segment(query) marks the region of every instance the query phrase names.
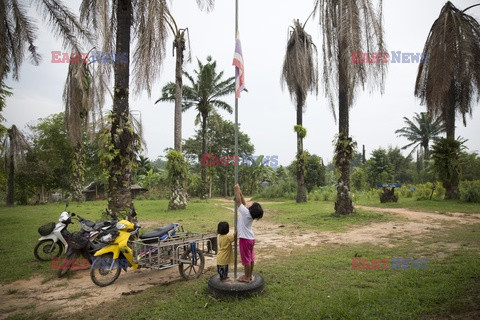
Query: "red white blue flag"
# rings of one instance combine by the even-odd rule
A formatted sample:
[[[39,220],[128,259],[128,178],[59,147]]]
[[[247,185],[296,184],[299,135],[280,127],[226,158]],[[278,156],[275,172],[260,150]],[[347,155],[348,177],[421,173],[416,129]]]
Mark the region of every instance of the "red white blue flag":
[[[244,70],[244,64],[239,34],[237,31],[235,50],[233,61],[233,63],[232,63],[235,67],[235,77],[236,87],[235,85],[236,93],[236,98],[240,98],[240,93],[245,89]]]

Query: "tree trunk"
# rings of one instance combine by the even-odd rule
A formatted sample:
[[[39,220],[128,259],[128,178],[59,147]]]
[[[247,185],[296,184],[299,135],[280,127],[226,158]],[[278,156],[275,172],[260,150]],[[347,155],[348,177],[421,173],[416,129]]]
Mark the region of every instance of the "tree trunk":
[[[307,202],[306,192],[305,187],[304,175],[305,165],[303,155],[303,139],[300,133],[301,132],[297,132],[297,169],[296,167],[297,175],[297,190],[296,203],[302,203]],[[297,94],[297,109],[296,107],[297,115],[296,113],[297,121],[297,125],[302,126],[303,122],[303,105],[304,103],[301,97],[301,94]]]
[[[9,160],[9,166],[8,183],[7,196],[6,203],[7,201],[7,206],[12,207],[14,204],[15,183],[14,179],[15,165],[15,159],[14,154],[15,152],[14,143],[12,143],[13,137],[11,130],[8,130],[9,139],[10,143]]]
[[[429,146],[428,142],[427,142],[423,144],[424,152],[424,168],[426,168],[428,167],[429,159]]]
[[[208,115],[202,112],[202,155],[205,155],[207,152],[206,147],[207,141],[207,133],[206,135],[207,127],[207,119]],[[207,167],[205,166],[201,166],[202,191],[201,198],[203,199],[207,199],[208,195],[207,176]]]
[[[175,37],[174,45],[176,50],[176,58],[175,81],[176,86],[175,89],[175,106],[174,123],[175,121],[174,130],[174,147],[176,151],[182,152],[182,108],[183,83],[182,79],[183,67],[183,52],[185,48],[184,32],[178,31]]]
[[[178,32],[175,36],[174,45],[176,52],[175,86],[175,101],[174,124],[174,149],[179,152],[182,152],[182,108],[183,84],[182,80],[183,66],[183,52],[185,49],[185,42],[183,36],[183,32]],[[184,187],[184,182],[182,177],[178,176],[174,178],[175,181],[172,186],[169,204],[169,209],[172,210],[186,209],[187,203],[187,193]]]
[[[336,154],[336,157],[340,159],[338,162],[337,168],[339,175],[337,187],[337,199],[335,203],[335,212],[338,214],[347,215],[354,212],[353,203],[350,194],[350,165],[352,154],[347,152],[341,152]],[[339,72],[339,135],[338,139],[340,140],[349,138],[349,116],[348,93],[348,88],[344,87],[348,84],[346,67],[342,68],[340,65]],[[340,58],[340,64],[343,62]]]
[[[74,157],[72,163],[72,186],[71,184],[72,192],[72,201],[83,201],[84,199],[82,192],[84,181],[84,157],[82,147],[82,143],[78,143],[74,149]]]
[[[129,213],[129,209],[131,202],[131,165],[135,158],[135,152],[133,142],[134,137],[129,124],[129,67],[131,59],[126,62],[122,62],[116,61],[114,65],[114,91],[112,115],[111,140],[114,149],[117,153],[111,162],[109,177],[109,182],[108,207],[116,214],[123,211]],[[125,53],[129,56],[130,52],[130,37],[132,21],[132,7],[131,0],[118,0],[116,16],[117,15],[116,54]]]
[[[449,142],[455,141],[455,99],[453,93],[450,100],[449,107],[446,111],[446,114],[444,115],[444,119],[446,127],[446,137]],[[449,181],[442,181],[446,190],[445,199],[459,199],[459,179],[458,168],[456,164],[451,172]],[[453,159],[449,158],[448,160],[458,164],[458,158]],[[458,157],[458,154],[455,156]]]

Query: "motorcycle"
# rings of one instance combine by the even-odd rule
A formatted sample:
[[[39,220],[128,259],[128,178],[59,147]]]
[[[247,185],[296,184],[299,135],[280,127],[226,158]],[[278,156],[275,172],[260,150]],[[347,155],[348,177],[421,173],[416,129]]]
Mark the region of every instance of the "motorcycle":
[[[134,271],[139,267],[133,260],[132,249],[129,247],[128,242],[131,237],[137,237],[140,226],[127,220],[121,220],[116,224],[116,228],[118,231],[118,235],[112,243],[95,252],[90,272],[90,277],[95,284],[102,287],[112,284],[119,276],[122,269],[126,271],[128,267],[133,267]]]
[[[88,264],[92,264],[92,258],[95,252],[112,242],[118,234],[118,232],[115,226],[117,222],[116,220],[107,221],[96,223],[85,219],[77,215],[77,219],[81,225],[81,231],[71,234],[67,243],[69,244],[69,248],[66,254],[66,258],[62,260],[60,259],[61,264],[57,264],[54,268],[58,269],[57,276],[61,277],[65,276],[70,270],[81,269],[88,269]],[[82,255],[85,259],[79,259]]]
[[[52,222],[41,226],[38,230],[41,236],[39,239],[37,244],[34,249],[34,254],[35,258],[41,261],[51,261],[51,258],[55,257],[59,257],[62,252],[67,252],[68,248],[68,244],[67,239],[72,235],[67,229],[68,224],[73,224],[71,218],[76,215],[67,211],[63,211],[58,219],[59,223]]]

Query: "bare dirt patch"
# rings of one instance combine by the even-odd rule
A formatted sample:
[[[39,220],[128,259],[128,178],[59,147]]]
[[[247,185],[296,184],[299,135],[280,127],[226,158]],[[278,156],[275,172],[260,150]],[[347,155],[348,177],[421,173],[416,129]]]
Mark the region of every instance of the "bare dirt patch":
[[[123,272],[113,285],[102,288],[95,285],[90,279],[89,270],[75,271],[73,277],[66,279],[55,279],[53,269],[51,280],[40,277],[17,281],[0,287],[0,293],[2,297],[2,304],[0,308],[0,319],[20,313],[27,313],[33,315],[51,310],[58,319],[69,313],[79,312],[85,307],[96,306],[105,301],[119,298],[123,295],[136,294],[150,287],[160,285],[167,285],[175,281],[183,281],[176,267],[171,269],[159,271],[146,269],[141,269],[135,272],[129,269],[128,273]],[[401,239],[421,238],[431,231],[446,228],[450,222],[465,224],[480,222],[480,215],[474,214],[456,214],[450,215],[411,211],[404,209],[388,209],[357,206],[363,210],[386,212],[407,218],[403,221],[395,221],[376,223],[352,228],[346,232],[339,233],[301,230],[263,220],[254,223],[254,231],[256,235],[256,246],[259,260],[274,258],[291,252],[298,248],[306,246],[318,246],[325,243],[335,244],[340,243],[356,244],[361,243],[369,243],[393,246]],[[233,210],[232,200],[221,199],[214,205],[220,205],[228,210]],[[214,266],[216,262],[215,258],[207,257],[205,269]],[[143,222],[144,226],[158,226],[158,221]]]

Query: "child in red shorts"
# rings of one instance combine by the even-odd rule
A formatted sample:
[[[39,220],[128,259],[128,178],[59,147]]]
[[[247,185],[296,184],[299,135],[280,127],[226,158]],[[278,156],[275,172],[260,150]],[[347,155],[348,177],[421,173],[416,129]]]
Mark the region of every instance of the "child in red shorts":
[[[235,197],[240,215],[238,216],[237,225],[237,235],[239,239],[240,255],[246,273],[237,280],[243,282],[248,282],[252,281],[252,276],[254,265],[254,248],[255,240],[252,228],[253,220],[260,220],[263,216],[263,210],[260,204],[255,202],[247,209],[245,200],[238,184],[234,185]]]

